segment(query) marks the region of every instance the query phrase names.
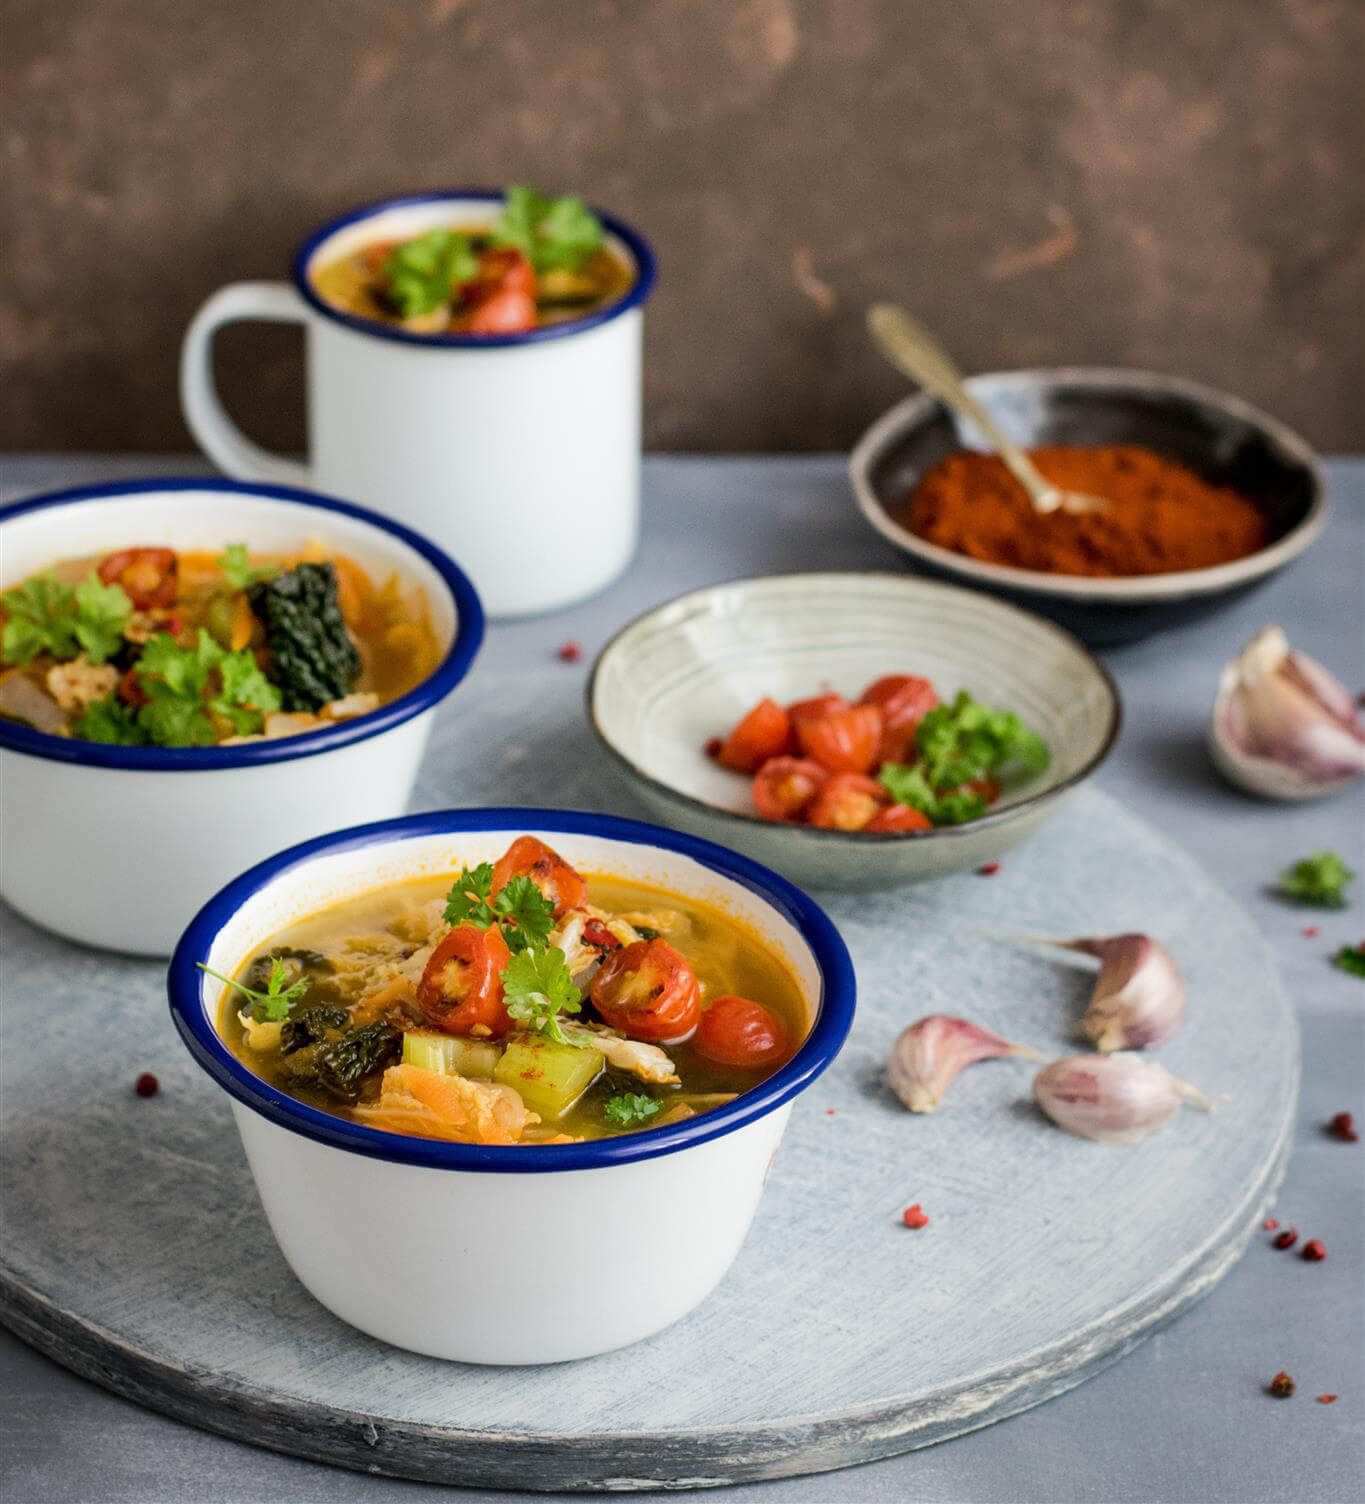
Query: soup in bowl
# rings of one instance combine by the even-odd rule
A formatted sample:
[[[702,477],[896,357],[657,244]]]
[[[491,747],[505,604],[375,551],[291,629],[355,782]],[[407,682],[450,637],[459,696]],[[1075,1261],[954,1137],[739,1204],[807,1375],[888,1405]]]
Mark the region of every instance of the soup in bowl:
[[[834,1059],[853,1018],[853,974],[847,951],[827,916],[794,887],[744,858],[675,832],[610,817],[535,809],[418,815],[321,838],[274,857],[223,890],[190,925],[171,963],[169,986],[174,1021],[198,1062],[227,1094],[273,1232],[298,1278],[330,1310],[375,1337],[431,1356],[485,1363],[532,1363],[584,1357],[638,1340],[683,1316],[719,1282],[741,1246],[794,1100]],[[582,1300],[583,1269],[619,1269],[624,1255],[632,1271],[603,1303]],[[478,1279],[451,1280],[451,1250]]]

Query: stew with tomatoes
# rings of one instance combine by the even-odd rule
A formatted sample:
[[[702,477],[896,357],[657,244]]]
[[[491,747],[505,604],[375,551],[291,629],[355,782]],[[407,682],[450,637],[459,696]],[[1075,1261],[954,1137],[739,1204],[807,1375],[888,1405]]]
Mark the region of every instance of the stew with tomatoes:
[[[500,859],[447,877],[406,880],[342,902],[285,930],[224,981],[218,1028],[231,1050],[256,1073],[298,1100],[374,1128],[432,1138],[490,1144],[573,1142],[675,1123],[713,1109],[764,1080],[796,1053],[810,1025],[801,988],[782,960],[750,928],[710,905],[606,874],[582,873],[534,836],[521,836]]]
[[[985,707],[964,691],[945,704],[930,680],[906,673],[878,677],[853,703],[832,690],[783,706],[770,697],[762,699],[723,737],[714,737],[705,750],[725,768],[751,778],[754,810],[763,819],[853,832],[912,834],[977,819],[997,801],[1002,791],[1044,771],[1050,759],[1046,744],[1013,713]]]
[[[501,211],[485,225],[435,228],[405,240],[380,240],[321,266],[311,277],[317,294],[342,312],[394,325],[413,333],[512,334],[579,318],[620,299],[634,283],[634,270],[608,243],[601,222],[577,195],[551,199],[524,184],[507,187]]]
[[[240,543],[217,553],[141,545],[55,564],[0,595],[0,714],[54,735],[127,746],[206,747],[291,736],[367,713],[406,693],[433,672],[442,657],[424,593],[393,576],[377,583],[357,562],[314,543],[291,555],[252,554]]]

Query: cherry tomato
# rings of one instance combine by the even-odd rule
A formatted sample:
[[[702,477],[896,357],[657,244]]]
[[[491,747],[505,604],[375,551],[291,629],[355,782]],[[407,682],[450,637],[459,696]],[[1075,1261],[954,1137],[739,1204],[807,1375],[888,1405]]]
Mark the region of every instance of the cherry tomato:
[[[557,919],[570,909],[581,907],[586,900],[587,890],[585,880],[552,849],[534,837],[522,836],[515,840],[494,867],[491,893],[496,896],[514,875],[528,875],[545,897],[553,902]]]
[[[801,720],[835,713],[849,709],[849,703],[841,694],[831,692],[796,702],[787,706],[787,713],[795,729]]]
[[[738,1067],[756,1068],[780,1060],[788,1051],[788,1033],[784,1025],[771,1011],[754,1001],[735,995],[723,995],[716,998],[703,1012],[694,1041],[696,1051],[712,1062]]]
[[[721,764],[735,771],[752,774],[765,762],[788,752],[791,744],[792,725],[788,713],[771,698],[763,698],[741,719],[721,745],[715,756]]]
[[[869,832],[904,833],[932,829],[932,821],[921,810],[901,804],[893,804],[878,810],[863,828]]]
[[[501,288],[475,306],[462,321],[464,331],[477,334],[501,334],[526,332],[535,328],[537,319],[535,299],[529,295],[513,288]]]
[[[453,928],[437,947],[427,963],[417,989],[417,1003],[426,1021],[447,1033],[497,1038],[506,1032],[510,1021],[503,1002],[502,972],[511,956],[498,924],[483,929],[468,923]]]
[[[963,784],[962,789],[967,792],[978,794],[984,798],[988,806],[993,804],[1000,798],[1001,788],[999,781],[989,775]]]
[[[478,274],[462,290],[467,315],[463,321],[465,328],[474,333],[506,333],[521,332],[536,327],[535,274],[530,262],[520,251],[512,248],[486,250],[480,254]]]
[[[882,735],[882,714],[876,706],[861,705],[819,716],[807,716],[797,721],[797,738],[803,753],[833,773],[868,773],[877,763],[877,754]]]
[[[938,694],[929,680],[911,675],[889,675],[872,682],[860,698],[860,704],[877,706],[883,714],[883,731],[877,762],[906,762],[914,745],[914,735],[919,723],[927,713],[939,704]]]
[[[863,774],[850,772],[832,775],[824,785],[807,811],[807,822],[814,826],[850,831],[863,830],[880,808],[889,802],[887,790],[876,780]]]
[[[789,757],[779,757],[770,760],[761,767],[753,782],[752,795],[757,812],[762,818],[772,821],[798,821],[819,792],[828,777],[826,769],[812,760]]]
[[[176,598],[178,562],[174,551],[166,548],[141,547],[117,551],[106,556],[98,566],[98,576],[103,583],[121,585],[135,610],[145,610],[172,605]]]
[[[631,1038],[663,1044],[682,1042],[693,1034],[700,1018],[700,987],[694,972],[684,957],[664,940],[658,938],[636,942],[606,955],[591,986],[591,1001],[604,1022]]]

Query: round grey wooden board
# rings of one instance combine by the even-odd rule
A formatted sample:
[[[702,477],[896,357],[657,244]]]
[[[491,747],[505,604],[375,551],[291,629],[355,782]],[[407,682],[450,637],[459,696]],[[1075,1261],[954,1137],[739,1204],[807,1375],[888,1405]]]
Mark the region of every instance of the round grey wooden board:
[[[168,1025],[159,966],[75,950],[0,912],[5,971],[0,1088],[4,1217],[0,1315],[15,1332],[77,1372],[174,1417],[257,1444],[357,1469],[473,1486],[617,1490],[711,1485],[832,1469],[930,1444],[1022,1411],[1085,1380],[1207,1291],[1238,1257],[1274,1194],[1287,1154],[1298,1081],[1298,1032],[1267,951],[1235,904],[1175,847],[1105,796],[1085,790],[991,879],[970,875],[896,894],[826,899],[854,954],[860,985],[858,1017],[843,1056],[798,1104],[748,1242],[722,1287],[692,1316],[647,1343],[590,1361],[537,1369],[480,1369],[416,1357],[360,1336],[313,1302],[283,1264],[261,1213],[224,1100],[186,1056]],[[925,1012],[958,1012],[1050,1053],[1064,1053],[1091,980],[1083,969],[987,939],[984,932],[1096,933],[1145,928],[1171,945],[1190,983],[1189,1023],[1156,1057],[1217,1101],[1213,1116],[1191,1111],[1134,1148],[1106,1148],[1061,1134],[1031,1108],[1028,1062],[984,1062],[962,1075],[936,1116],[909,1116],[880,1084],[886,1049],[904,1024]],[[629,1269],[583,1270],[586,1300],[607,1300]],[[161,1077],[160,1095],[138,1100],[131,1082],[145,1068]],[[925,1230],[906,1230],[899,1213],[917,1200],[932,1218]]]

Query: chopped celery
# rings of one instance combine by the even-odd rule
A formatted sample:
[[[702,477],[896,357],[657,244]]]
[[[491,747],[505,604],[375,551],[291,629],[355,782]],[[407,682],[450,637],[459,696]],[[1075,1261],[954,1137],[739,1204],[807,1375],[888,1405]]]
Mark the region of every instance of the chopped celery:
[[[514,1039],[508,1044],[493,1074],[494,1080],[517,1089],[527,1107],[545,1119],[558,1120],[567,1114],[604,1068],[603,1056],[596,1050],[561,1044],[542,1037],[526,1035]]]
[[[403,1040],[403,1062],[440,1074],[458,1075],[468,1079],[488,1080],[493,1078],[501,1052],[500,1046],[487,1040],[477,1040],[436,1032],[406,1031]]]

